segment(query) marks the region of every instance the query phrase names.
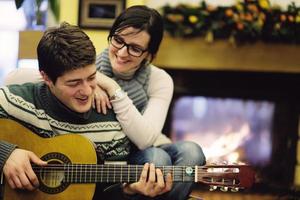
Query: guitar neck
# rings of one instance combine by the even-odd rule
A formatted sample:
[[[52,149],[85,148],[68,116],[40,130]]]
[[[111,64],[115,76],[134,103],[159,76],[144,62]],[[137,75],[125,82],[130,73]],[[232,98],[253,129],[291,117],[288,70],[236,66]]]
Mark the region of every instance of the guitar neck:
[[[61,181],[71,183],[88,183],[107,182],[111,183],[118,182],[136,182],[139,180],[143,167],[142,165],[117,165],[111,164],[107,165],[87,164],[49,164],[48,166],[44,167],[33,166],[34,171],[39,175],[40,179],[45,179],[48,177],[60,177]],[[169,173],[171,173],[174,182],[197,182],[197,167],[185,166],[157,166],[155,167],[161,169],[165,177]]]

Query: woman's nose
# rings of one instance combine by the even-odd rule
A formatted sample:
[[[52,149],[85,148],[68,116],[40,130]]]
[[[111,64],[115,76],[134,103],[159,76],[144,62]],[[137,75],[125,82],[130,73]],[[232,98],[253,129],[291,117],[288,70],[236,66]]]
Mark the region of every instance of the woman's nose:
[[[124,56],[124,57],[129,55],[128,52],[128,46],[124,45],[121,49],[118,50],[117,54],[120,56]]]

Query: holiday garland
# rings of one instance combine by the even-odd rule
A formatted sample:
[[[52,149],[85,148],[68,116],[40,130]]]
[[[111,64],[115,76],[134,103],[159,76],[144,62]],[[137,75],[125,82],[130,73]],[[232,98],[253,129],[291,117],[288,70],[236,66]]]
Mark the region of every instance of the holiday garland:
[[[181,4],[174,6],[167,5],[161,8],[162,13],[165,24],[165,29],[170,35],[180,37],[191,37],[204,36],[207,42],[211,42],[215,39],[227,39],[232,43],[237,43],[254,42],[260,40],[267,42],[280,42],[300,44],[300,8],[293,2],[284,10],[277,6],[272,6],[268,0],[243,0],[232,6],[228,7],[222,6],[214,7],[203,1],[197,6],[193,6],[186,4]]]

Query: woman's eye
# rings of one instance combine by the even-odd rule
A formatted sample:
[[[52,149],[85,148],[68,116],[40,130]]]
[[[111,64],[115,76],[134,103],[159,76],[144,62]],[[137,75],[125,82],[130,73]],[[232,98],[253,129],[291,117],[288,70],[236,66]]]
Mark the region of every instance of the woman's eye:
[[[131,46],[131,50],[138,53],[143,51],[143,50],[137,47]]]
[[[117,38],[114,38],[115,41],[120,44],[123,44],[123,40],[119,38],[115,37]]]

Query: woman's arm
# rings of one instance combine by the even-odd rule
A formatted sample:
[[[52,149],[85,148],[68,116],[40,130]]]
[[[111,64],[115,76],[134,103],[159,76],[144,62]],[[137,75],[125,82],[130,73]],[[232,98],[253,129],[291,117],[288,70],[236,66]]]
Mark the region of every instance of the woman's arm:
[[[43,81],[42,77],[40,74],[39,70],[35,68],[16,68],[7,75],[4,80],[4,85],[17,84],[22,84],[28,82],[39,82]]]
[[[172,97],[174,87],[172,78],[163,70],[153,66],[152,65],[149,83],[149,87],[147,92],[149,97],[149,101],[145,110],[143,114],[140,113],[133,104],[131,100],[126,96],[121,99],[111,101],[118,120],[121,124],[125,134],[137,145],[139,149],[144,149],[150,146],[152,146],[160,134],[166,119],[167,114]]]

